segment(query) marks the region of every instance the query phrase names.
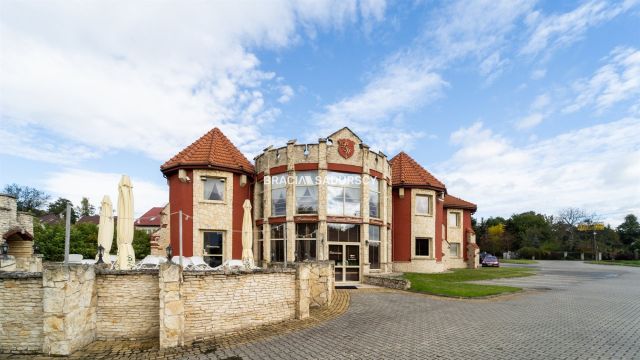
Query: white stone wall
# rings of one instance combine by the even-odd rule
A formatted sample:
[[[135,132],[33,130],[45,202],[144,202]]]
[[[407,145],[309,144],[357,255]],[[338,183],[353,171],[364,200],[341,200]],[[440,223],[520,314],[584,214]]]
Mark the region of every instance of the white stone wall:
[[[193,256],[203,256],[203,235],[205,231],[223,231],[223,261],[232,259],[232,232],[233,174],[229,172],[214,170],[193,170],[193,184]],[[200,176],[216,177],[225,179],[225,192],[223,201],[212,201],[203,199],[204,184]]]
[[[101,273],[96,276],[97,306],[96,335],[97,339],[104,340],[125,339],[129,340],[157,338],[159,333],[159,318],[158,314],[159,304],[159,281],[157,272],[153,273],[141,273],[136,271],[124,272]]]
[[[296,301],[295,272],[276,272],[235,275],[183,273],[182,294],[182,299],[184,303],[184,341],[187,343],[195,340],[208,338],[266,324],[294,319],[296,314]]]
[[[42,351],[43,341],[43,283],[41,274],[32,274],[6,273],[0,275],[0,353],[38,353]]]
[[[12,226],[16,225],[17,221],[17,208],[16,199],[10,195],[0,194],[0,236],[10,229]]]

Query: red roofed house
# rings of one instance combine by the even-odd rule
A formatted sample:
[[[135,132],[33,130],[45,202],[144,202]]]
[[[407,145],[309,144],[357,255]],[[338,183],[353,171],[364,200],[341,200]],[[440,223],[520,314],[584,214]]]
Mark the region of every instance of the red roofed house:
[[[135,230],[143,230],[148,233],[152,233],[161,227],[161,213],[164,207],[153,207],[137,219],[135,220],[134,224]]]
[[[446,186],[403,151],[389,161],[383,152],[375,152],[346,126],[314,144],[298,144],[293,139],[280,148],[269,147],[254,159],[255,167],[220,130],[215,128],[180,152],[160,167],[170,187],[169,205],[163,211],[164,220],[162,231],[166,231],[166,240],[159,240],[158,244],[171,244],[175,255],[179,255],[179,212],[182,211],[183,255],[188,256],[203,256],[210,265],[215,266],[228,259],[240,259],[242,254],[241,234],[244,202],[248,198],[253,204],[254,256],[258,265],[309,260],[333,260],[336,282],[361,282],[365,275],[397,271],[437,272],[456,267],[477,267],[477,248],[471,224],[471,214],[477,210],[475,205],[447,194]]]

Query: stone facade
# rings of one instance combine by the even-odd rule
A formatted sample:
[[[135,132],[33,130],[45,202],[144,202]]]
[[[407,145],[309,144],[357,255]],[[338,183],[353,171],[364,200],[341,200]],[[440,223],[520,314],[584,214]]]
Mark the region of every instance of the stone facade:
[[[151,255],[160,256],[166,256],[166,248],[170,243],[170,206],[168,203],[160,213],[161,219],[161,225],[159,229],[155,231],[151,234],[151,242],[150,251]]]
[[[67,355],[87,345],[95,340],[96,328],[96,313],[97,297],[95,284],[95,274],[94,267],[86,265],[65,266],[56,264],[45,268],[43,272],[43,300],[44,324],[43,329],[44,335],[43,352],[52,355]]]
[[[96,332],[96,338],[100,340],[111,340],[122,339],[131,340],[157,338],[159,330],[159,319],[158,315],[159,301],[159,285],[158,272],[154,270],[146,270],[144,271],[111,271],[99,272],[96,277],[97,307]]]
[[[32,353],[42,351],[43,341],[43,282],[41,273],[24,273],[0,272],[0,352],[9,353]]]
[[[17,211],[17,205],[16,198],[10,195],[0,194],[0,237],[5,238],[0,240],[0,244],[6,241],[9,245],[8,258],[4,259],[0,262],[0,271],[15,271],[38,272],[42,271],[42,257],[38,255],[33,255],[33,216],[28,213]],[[8,235],[13,233],[17,231],[15,235],[8,237]]]
[[[309,304],[311,307],[318,306],[327,306],[331,303],[335,289],[334,264],[332,261],[321,261],[317,262],[310,262],[308,266],[310,271],[309,276],[310,291],[309,294],[310,299]]]

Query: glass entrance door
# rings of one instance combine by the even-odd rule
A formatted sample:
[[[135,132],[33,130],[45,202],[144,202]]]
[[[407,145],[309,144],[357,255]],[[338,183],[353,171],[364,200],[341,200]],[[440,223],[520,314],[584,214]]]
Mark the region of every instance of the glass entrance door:
[[[359,282],[360,262],[359,264],[360,244],[329,244],[329,260],[335,261],[335,282]]]

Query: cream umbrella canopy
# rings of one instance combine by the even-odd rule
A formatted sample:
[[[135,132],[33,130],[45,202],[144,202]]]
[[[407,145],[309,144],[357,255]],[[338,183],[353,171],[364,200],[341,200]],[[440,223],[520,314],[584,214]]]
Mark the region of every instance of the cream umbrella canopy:
[[[98,245],[101,245],[104,249],[104,259],[106,259],[108,263],[109,255],[111,250],[113,239],[114,222],[113,219],[113,210],[111,201],[109,196],[105,195],[102,200],[101,204],[99,225],[98,240]],[[98,259],[98,253],[95,258]]]
[[[253,249],[252,251],[253,239],[253,230],[251,212],[252,207],[249,200],[247,198],[244,202],[243,207],[244,211],[242,227],[242,244],[243,248],[242,255],[242,260],[245,267],[249,269],[254,268]]]
[[[116,269],[125,270],[131,269],[135,263],[135,254],[132,245],[134,229],[134,222],[132,185],[130,179],[127,175],[123,175],[120,181],[118,189],[117,226],[117,238],[118,252]]]

